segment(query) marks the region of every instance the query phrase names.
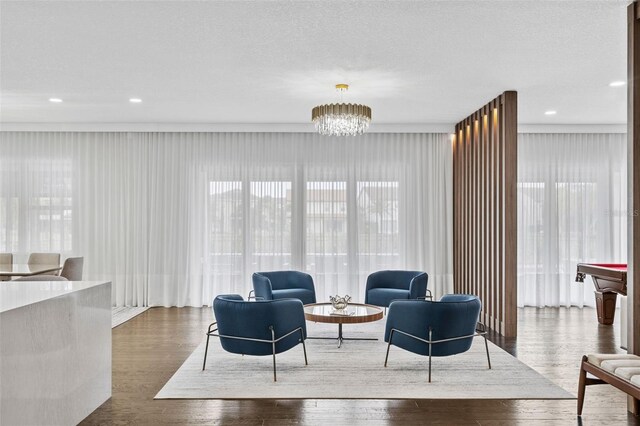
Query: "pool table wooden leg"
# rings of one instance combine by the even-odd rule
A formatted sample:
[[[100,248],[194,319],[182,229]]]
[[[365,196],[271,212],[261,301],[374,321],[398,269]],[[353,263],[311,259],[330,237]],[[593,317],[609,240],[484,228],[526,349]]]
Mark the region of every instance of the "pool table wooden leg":
[[[595,296],[598,320],[600,324],[607,325],[612,325],[614,321],[616,304],[617,297],[617,293],[611,292],[602,292],[594,291]]]

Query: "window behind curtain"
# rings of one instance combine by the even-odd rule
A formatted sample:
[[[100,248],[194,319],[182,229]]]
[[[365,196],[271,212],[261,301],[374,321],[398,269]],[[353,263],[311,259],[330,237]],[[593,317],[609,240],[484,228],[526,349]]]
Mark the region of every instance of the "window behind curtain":
[[[235,286],[240,285],[244,275],[244,231],[245,213],[243,209],[243,187],[242,182],[234,181],[211,181],[209,185],[208,212],[207,222],[208,226],[208,261],[205,266],[208,270],[208,275],[213,282],[226,292],[232,291]]]
[[[558,258],[564,261],[559,264],[559,274],[575,275],[575,268],[570,266],[581,262],[598,261],[590,256],[597,253],[598,235],[598,212],[603,206],[598,206],[597,199],[598,188],[596,183],[590,182],[558,182],[555,186],[555,191],[558,219]],[[575,215],[578,210],[581,214]]]
[[[67,253],[73,250],[73,195],[71,162],[66,160],[45,160],[28,158],[26,162],[18,161],[2,166],[2,189],[0,199],[0,251],[18,253],[41,252],[52,252]]]
[[[367,275],[375,270],[397,268],[399,260],[399,206],[397,181],[375,181],[314,180],[302,183],[303,188],[295,188],[291,181],[247,179],[243,181],[210,181],[207,221],[209,230],[208,243],[209,247],[208,276],[217,293],[239,288],[251,289],[249,278],[252,272],[259,271],[296,269],[310,273],[314,278],[319,298],[327,298],[332,294],[344,294],[350,289],[363,287]],[[297,256],[293,255],[296,244],[303,250]],[[293,222],[305,224],[295,230]]]
[[[625,134],[520,134],[518,145],[518,306],[594,306],[593,286],[590,280],[582,284],[575,282],[576,264],[586,262],[626,262],[626,155]]]
[[[358,260],[360,269],[368,274],[376,270],[397,268],[399,260],[399,215],[398,182],[388,181],[367,181],[357,183],[358,229]]]
[[[249,223],[251,237],[249,241],[250,246],[249,268],[250,272],[257,271],[291,269],[292,215],[291,182],[271,181],[251,181],[250,186],[250,205],[247,213],[251,219]]]
[[[208,275],[214,286],[236,292],[238,288],[249,289],[249,285],[244,278],[255,271],[291,269],[291,223],[292,219],[291,202],[291,182],[273,181],[247,181],[209,181],[209,192],[207,222],[209,231],[208,242]]]
[[[343,181],[315,181],[306,183],[306,237],[305,270],[313,276],[317,287],[324,290],[325,294],[344,294],[346,285],[349,279],[349,243],[348,239],[349,215],[347,200],[347,184]]]

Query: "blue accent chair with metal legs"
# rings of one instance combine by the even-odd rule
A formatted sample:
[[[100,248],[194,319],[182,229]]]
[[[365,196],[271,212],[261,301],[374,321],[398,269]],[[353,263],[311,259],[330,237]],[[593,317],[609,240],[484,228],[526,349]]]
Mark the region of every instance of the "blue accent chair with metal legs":
[[[272,272],[257,272],[252,275],[253,288],[257,299],[272,300],[287,298],[295,298],[301,300],[303,304],[307,304],[316,303],[315,288],[311,275],[297,271],[274,271]]]
[[[423,299],[427,298],[431,299],[431,292],[427,290],[428,278],[428,274],[421,271],[386,270],[372,273],[367,277],[365,296],[365,304],[388,307],[392,301],[402,299]]]
[[[388,344],[384,366],[388,366],[389,350],[392,345],[420,355],[429,356],[428,382],[431,382],[431,358],[454,355],[468,351],[471,346],[473,337],[480,336],[484,338],[487,360],[490,370],[491,365],[484,325],[478,322],[482,303],[476,296],[461,294],[444,295],[438,302],[409,300],[405,301],[399,300],[392,302],[388,310],[385,334],[385,340]]]
[[[273,356],[273,377],[276,382],[276,354],[284,352],[302,343],[305,362],[307,366],[307,357],[305,344],[306,334],[306,325],[302,302],[296,299],[288,299],[264,301],[244,301],[241,295],[234,294],[230,295],[218,295],[213,302],[213,309],[216,321],[209,326],[207,333],[207,340],[203,364],[203,370],[205,369],[210,336],[219,337],[222,348],[228,352],[237,354],[261,356],[269,355]]]

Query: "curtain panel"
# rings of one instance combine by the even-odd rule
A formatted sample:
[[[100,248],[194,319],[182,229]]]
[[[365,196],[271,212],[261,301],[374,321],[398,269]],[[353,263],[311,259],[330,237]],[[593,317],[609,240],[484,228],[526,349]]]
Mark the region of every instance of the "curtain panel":
[[[0,251],[14,252],[25,259],[29,252],[49,251],[85,256],[85,279],[112,280],[115,306],[208,306],[217,293],[249,293],[252,272],[293,268],[312,274],[319,300],[327,300],[331,294],[347,294],[362,302],[366,275],[380,269],[417,269],[429,272],[429,286],[437,296],[452,291],[451,146],[448,134],[369,134],[356,138],[329,138],[307,133],[155,133],[1,132],[0,139]]]
[[[594,306],[593,286],[589,280],[583,284],[575,283],[576,264],[585,262],[608,263],[626,263],[626,218],[627,212],[626,185],[626,134],[520,134],[518,145],[518,306]]]

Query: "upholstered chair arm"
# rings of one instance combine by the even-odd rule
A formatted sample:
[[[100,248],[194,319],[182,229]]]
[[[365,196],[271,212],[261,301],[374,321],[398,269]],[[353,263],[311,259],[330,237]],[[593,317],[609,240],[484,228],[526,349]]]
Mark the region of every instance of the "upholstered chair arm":
[[[225,300],[237,300],[241,301],[244,300],[242,296],[238,294],[224,294],[216,296],[218,297]]]
[[[313,291],[315,294],[315,288],[312,276],[306,273],[296,271],[297,276],[299,280],[299,287],[304,289]]]
[[[367,278],[366,285],[366,289],[364,290],[368,291],[375,288],[384,288],[385,286],[385,281],[379,278],[381,274],[377,273],[371,273]]]
[[[412,279],[409,286],[410,295],[409,298],[412,299],[424,298],[427,292],[428,278],[428,273],[421,273]]]
[[[280,299],[273,302],[274,308],[274,323],[275,337],[278,338],[298,328],[302,329],[304,338],[306,339],[306,321],[304,315],[303,305],[301,301],[297,299]]]
[[[255,292],[255,299],[262,298],[259,300],[273,300],[271,281],[265,276],[260,274],[254,273],[252,276],[253,285]]]
[[[425,312],[427,305],[435,302],[425,302],[413,300],[396,300],[391,303],[388,310],[385,334],[385,341],[388,342],[390,335],[392,329],[396,329],[424,339],[428,339],[428,325],[426,321],[427,312]]]

